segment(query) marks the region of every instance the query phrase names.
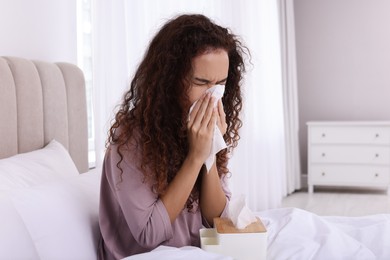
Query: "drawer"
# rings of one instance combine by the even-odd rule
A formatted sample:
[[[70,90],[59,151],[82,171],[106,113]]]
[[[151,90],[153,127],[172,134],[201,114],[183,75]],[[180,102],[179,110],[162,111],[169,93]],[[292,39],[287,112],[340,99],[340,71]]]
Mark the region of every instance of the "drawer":
[[[345,165],[315,165],[310,168],[309,177],[309,184],[316,184],[339,185],[348,185],[371,186],[386,186],[390,184],[390,172],[388,167],[373,167],[367,166]]]
[[[350,164],[354,163],[359,164],[371,164],[390,165],[390,147],[380,146],[364,146],[342,145],[311,145],[309,153],[309,159],[311,163],[343,163]]]
[[[353,126],[309,126],[309,143],[329,143],[352,144],[390,144],[390,127],[363,126],[359,127]]]

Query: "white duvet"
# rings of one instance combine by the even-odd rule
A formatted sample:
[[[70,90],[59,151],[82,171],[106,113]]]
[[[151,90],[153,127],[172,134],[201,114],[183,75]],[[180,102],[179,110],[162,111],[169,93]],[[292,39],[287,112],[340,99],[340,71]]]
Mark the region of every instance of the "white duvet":
[[[268,240],[267,259],[295,259],[304,260],[315,259],[334,260],[338,259],[349,260],[368,260],[372,259],[381,260],[390,259],[390,214],[384,214],[362,217],[322,217],[303,210],[292,208],[279,209],[269,210],[256,213],[261,219],[267,228],[268,234]],[[127,260],[164,259],[193,259],[226,260],[231,258],[208,253],[198,248],[193,247],[173,248],[163,246],[151,252],[126,258]]]
[[[287,208],[264,211],[257,214],[262,220],[266,226],[268,231],[268,244],[267,259],[333,259],[360,259],[364,260],[373,259],[390,259],[390,215],[376,215],[364,217],[321,217],[306,211],[294,208]]]

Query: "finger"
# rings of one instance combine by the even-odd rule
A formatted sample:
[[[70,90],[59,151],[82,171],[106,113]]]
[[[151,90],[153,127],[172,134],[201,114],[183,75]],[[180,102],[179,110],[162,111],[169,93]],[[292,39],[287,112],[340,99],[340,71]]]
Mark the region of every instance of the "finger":
[[[206,94],[200,101],[199,99],[200,104],[199,108],[196,114],[194,119],[194,123],[198,123],[200,125],[202,121],[204,116],[207,109],[208,104],[210,99],[210,94]]]
[[[207,93],[206,93],[198,100],[197,100],[193,108],[190,113],[189,118],[188,120],[190,124],[194,122],[197,114],[198,114],[199,111],[201,107],[202,103],[202,102],[206,97]]]
[[[222,122],[224,122],[226,117],[226,115],[224,111],[222,102],[220,99],[218,102],[218,112]]]
[[[216,124],[217,124],[218,112],[216,108],[213,108],[212,114],[207,126],[209,129],[210,130],[214,129]]]
[[[226,119],[225,118],[225,114],[223,109],[222,102],[220,99],[217,104],[217,109],[216,107],[217,113],[217,124],[221,130],[221,128]]]
[[[212,94],[208,93],[207,94],[205,97],[198,101],[199,102],[201,103],[199,108],[195,116],[194,120],[194,124],[199,124],[199,126],[202,122],[206,112],[211,99],[211,95]]]
[[[207,106],[207,108],[205,112],[205,114],[202,121],[202,124],[208,125],[214,111],[214,107],[215,99],[214,97],[211,97]]]

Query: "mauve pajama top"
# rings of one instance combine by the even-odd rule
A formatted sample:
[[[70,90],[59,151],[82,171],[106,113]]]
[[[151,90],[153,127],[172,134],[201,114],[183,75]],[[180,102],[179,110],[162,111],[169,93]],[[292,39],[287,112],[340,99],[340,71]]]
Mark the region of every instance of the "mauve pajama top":
[[[191,245],[196,246],[200,246],[199,230],[203,225],[209,228],[209,224],[202,217],[200,210],[193,212],[184,209],[172,225],[164,205],[157,195],[152,192],[150,184],[143,182],[143,175],[133,162],[140,159],[140,150],[134,145],[130,146],[126,151],[122,151],[124,158],[120,165],[123,170],[122,178],[120,180],[120,171],[117,167],[120,158],[115,145],[111,145],[107,150],[103,164],[101,186],[99,216],[99,221],[102,238],[99,244],[99,250],[98,255],[99,259],[120,259],[130,255],[146,252],[150,251],[160,245],[174,246],[178,247]],[[231,194],[227,186],[225,178],[222,178],[221,183],[227,197],[227,202],[221,216],[226,216],[228,204]]]

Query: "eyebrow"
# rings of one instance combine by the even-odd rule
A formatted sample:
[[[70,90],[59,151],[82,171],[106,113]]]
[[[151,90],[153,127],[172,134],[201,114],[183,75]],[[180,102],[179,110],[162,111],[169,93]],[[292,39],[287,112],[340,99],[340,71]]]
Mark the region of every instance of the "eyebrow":
[[[207,84],[210,84],[211,82],[210,80],[204,79],[202,78],[194,77],[194,80]],[[220,84],[227,81],[227,76],[226,78],[217,82],[216,81],[216,85]]]

